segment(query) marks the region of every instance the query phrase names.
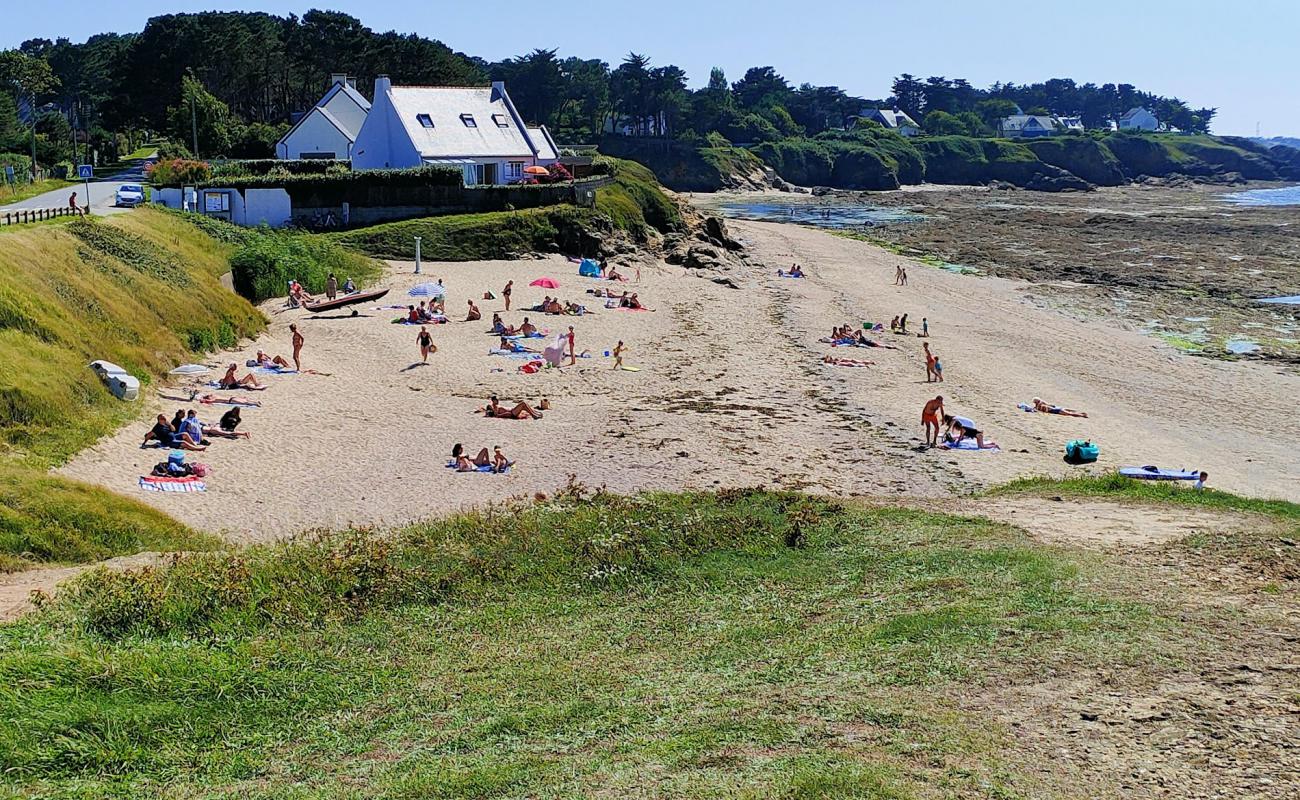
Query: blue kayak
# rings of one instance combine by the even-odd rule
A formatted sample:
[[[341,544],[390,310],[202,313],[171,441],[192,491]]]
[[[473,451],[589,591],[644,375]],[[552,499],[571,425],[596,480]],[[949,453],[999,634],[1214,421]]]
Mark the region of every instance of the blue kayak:
[[[1124,477],[1142,480],[1169,481],[1195,481],[1199,479],[1200,471],[1189,471],[1161,469],[1153,466],[1145,466],[1143,467],[1129,467],[1120,469],[1119,474]]]

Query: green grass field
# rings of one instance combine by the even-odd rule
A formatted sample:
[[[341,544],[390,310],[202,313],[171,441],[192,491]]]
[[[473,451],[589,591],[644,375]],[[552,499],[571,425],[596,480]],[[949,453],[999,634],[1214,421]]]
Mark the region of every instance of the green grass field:
[[[446,798],[631,796],[832,798],[1017,797],[1023,777],[999,758],[1012,733],[960,710],[953,690],[996,674],[1155,663],[1178,651],[1179,623],[1101,587],[1118,579],[1094,558],[1037,546],[1000,524],[900,510],[855,510],[801,496],[738,491],[715,495],[606,496],[474,513],[378,536],[352,532],[301,543],[187,558],[171,569],[126,576],[95,572],[34,618],[0,629],[0,778],[15,797]]]

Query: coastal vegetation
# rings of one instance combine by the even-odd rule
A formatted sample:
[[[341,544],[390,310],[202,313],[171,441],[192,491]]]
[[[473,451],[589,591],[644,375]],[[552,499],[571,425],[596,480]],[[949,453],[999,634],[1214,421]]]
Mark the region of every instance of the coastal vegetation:
[[[596,256],[604,237],[618,232],[643,242],[651,232],[668,233],[683,230],[683,219],[675,203],[665,195],[654,174],[642,164],[602,156],[598,164],[615,179],[612,184],[598,189],[594,209],[566,205],[524,210],[434,217],[382,224],[331,235],[331,240],[376,258],[413,259],[415,236],[422,237],[422,256],[435,260],[454,261],[516,258],[528,252],[562,252],[573,255]]]
[[[0,229],[0,496],[0,569],[10,570],[31,562],[75,562],[152,549],[191,549],[212,542],[134,501],[50,475],[45,471],[115,428],[136,410],[113,397],[86,365],[100,358],[120,365],[147,385],[183,360],[260,333],[266,323],[256,309],[219,285],[232,251],[176,216],[142,208],[135,213],[104,220],[92,218],[28,228]]]
[[[905,797],[938,780],[953,790],[1013,796],[1026,776],[1000,757],[1010,732],[957,705],[959,686],[1001,676],[1156,666],[1187,646],[1180,621],[1116,592],[1126,568],[1117,563],[1034,545],[1019,532],[998,523],[895,509],[860,509],[817,498],[757,491],[622,497],[573,491],[550,501],[472,512],[383,534],[354,531],[234,552],[181,556],[170,567],[126,573],[91,571],[35,615],[0,630],[0,670],[16,690],[0,693],[0,765],[10,791],[53,797],[142,794],[166,785],[170,793],[266,796],[296,784],[307,797],[481,797],[521,790],[565,795],[598,786],[613,792],[652,787],[677,796],[714,796],[722,790],[791,797]]]

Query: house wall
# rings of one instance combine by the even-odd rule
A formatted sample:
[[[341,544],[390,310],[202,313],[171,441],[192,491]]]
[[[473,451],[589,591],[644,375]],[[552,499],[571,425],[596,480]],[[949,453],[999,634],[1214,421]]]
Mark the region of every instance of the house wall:
[[[244,197],[245,211],[243,224],[251,227],[264,224],[274,228],[287,226],[292,219],[292,204],[288,192],[281,188],[268,188],[266,189],[246,189]]]
[[[358,135],[352,151],[353,169],[392,169],[418,167],[422,164],[419,152],[415,149],[385,90],[377,83],[375,100]]]
[[[279,146],[277,156],[282,159],[300,159],[305,154],[334,153],[334,158],[344,160],[350,157],[351,141],[314,108]]]

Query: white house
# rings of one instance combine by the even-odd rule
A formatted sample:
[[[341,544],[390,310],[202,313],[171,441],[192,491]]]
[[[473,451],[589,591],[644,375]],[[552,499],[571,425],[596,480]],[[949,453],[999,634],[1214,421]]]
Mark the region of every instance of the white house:
[[[351,155],[354,170],[417,167],[423,165],[448,165],[462,168],[466,185],[507,184],[523,179],[527,166],[548,166],[558,160],[558,149],[545,127],[527,127],[507,94],[504,83],[496,82],[489,87],[393,86],[387,76],[376,78],[374,104],[359,132]]]
[[[1056,120],[1063,131],[1076,131],[1081,132],[1085,131],[1085,126],[1081,117],[1073,116],[1075,117],[1060,117]]]
[[[904,111],[897,109],[877,109],[865,109],[860,116],[865,119],[876,122],[887,128],[895,131],[906,137],[917,136],[921,130],[919,124]]]
[[[1019,114],[1006,117],[999,121],[998,130],[999,135],[1006,138],[1037,138],[1055,135],[1060,127],[1059,121],[1052,116]]]
[[[1153,112],[1143,107],[1135,107],[1124,113],[1118,121],[1118,129],[1123,130],[1154,131],[1159,130],[1160,122]]]
[[[330,89],[313,107],[301,117],[276,145],[276,156],[280,159],[331,159],[346,160],[350,158],[353,145],[371,107],[370,103],[355,89],[355,80],[341,74],[331,75]]]

